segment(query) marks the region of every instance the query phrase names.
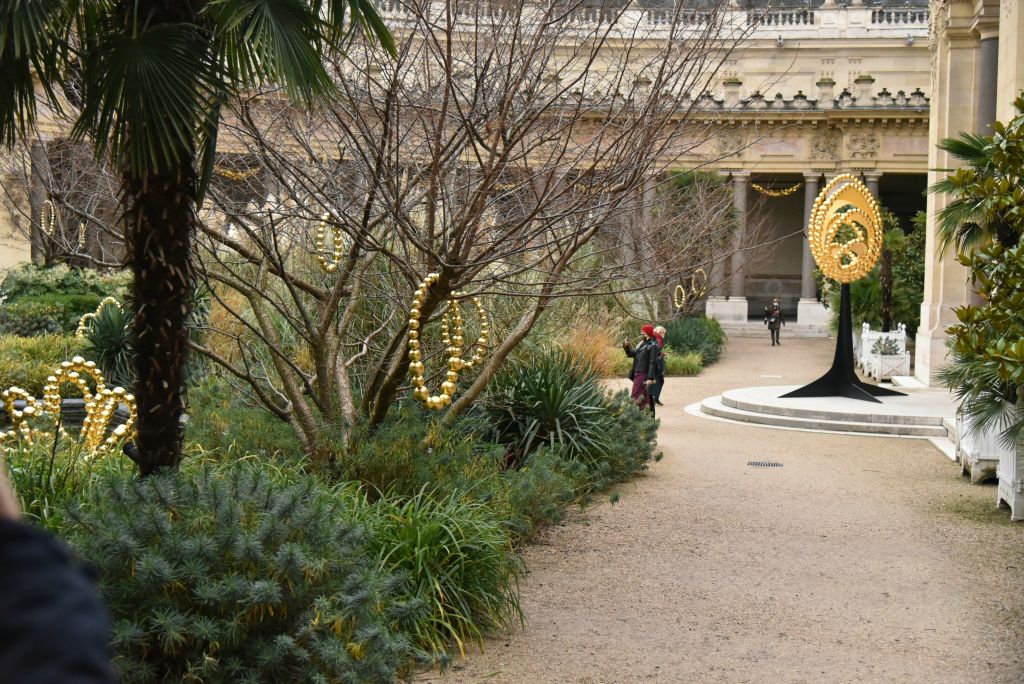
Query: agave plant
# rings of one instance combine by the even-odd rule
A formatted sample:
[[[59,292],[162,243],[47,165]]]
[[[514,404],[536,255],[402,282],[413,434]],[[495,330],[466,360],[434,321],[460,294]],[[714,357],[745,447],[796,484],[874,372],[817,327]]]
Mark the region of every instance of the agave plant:
[[[510,465],[518,466],[530,453],[545,445],[558,450],[566,457],[581,459],[602,454],[607,450],[612,422],[607,406],[606,395],[596,371],[584,361],[560,351],[539,354],[507,366],[490,384],[484,405],[490,428],[497,440],[510,448]]]
[[[85,356],[96,363],[105,377],[111,384],[131,389],[134,385],[134,347],[132,341],[132,314],[126,307],[114,306],[104,306],[88,324],[85,331],[86,345],[84,351]]]

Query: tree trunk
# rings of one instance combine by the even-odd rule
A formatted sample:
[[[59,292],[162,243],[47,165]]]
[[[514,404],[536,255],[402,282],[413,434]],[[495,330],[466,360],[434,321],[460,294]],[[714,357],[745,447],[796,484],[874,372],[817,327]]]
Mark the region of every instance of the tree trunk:
[[[192,282],[191,246],[195,222],[196,174],[189,154],[185,160],[162,171],[137,176],[125,173],[126,227],[129,259],[134,278],[133,292],[136,384],[135,392],[138,408],[137,445],[140,471],[143,477],[163,467],[175,468],[180,463],[183,434],[181,421],[184,411],[184,396],[188,341],[187,323]]]
[[[880,281],[881,318],[882,332],[888,332],[891,330],[893,321],[893,287],[892,264],[892,252],[884,247],[881,254]]]

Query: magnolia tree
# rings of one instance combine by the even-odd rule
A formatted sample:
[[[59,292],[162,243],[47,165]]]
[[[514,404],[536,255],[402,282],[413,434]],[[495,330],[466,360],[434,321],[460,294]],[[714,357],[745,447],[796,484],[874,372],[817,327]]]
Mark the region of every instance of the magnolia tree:
[[[574,2],[515,0],[504,4],[390,2],[385,13],[398,42],[396,59],[368,47],[337,58],[331,66],[340,96],[310,112],[291,107],[273,92],[259,92],[238,103],[220,133],[217,173],[202,220],[196,264],[219,306],[199,352],[222,367],[242,390],[292,425],[309,453],[324,453],[321,436],[345,442],[359,420],[375,426],[410,388],[408,343],[413,296],[428,274],[437,274],[416,298],[421,361],[431,387],[451,378],[440,324],[453,299],[461,301],[468,348],[484,326],[469,301],[479,296],[492,321],[483,361],[459,377],[450,415],[464,411],[480,394],[493,374],[555,302],[674,283],[691,267],[727,256],[721,249],[732,230],[731,205],[712,191],[707,202],[687,202],[685,212],[663,211],[663,189],[682,158],[709,149],[718,129],[699,115],[696,103],[711,85],[722,62],[745,36],[724,23],[726,0],[701,9],[637,10],[632,4],[599,11]]]

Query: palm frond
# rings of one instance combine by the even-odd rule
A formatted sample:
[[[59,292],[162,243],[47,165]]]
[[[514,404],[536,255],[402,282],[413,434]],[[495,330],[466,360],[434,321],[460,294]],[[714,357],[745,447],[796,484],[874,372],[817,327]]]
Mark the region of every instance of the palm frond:
[[[37,115],[35,71],[51,108],[59,108],[59,98],[54,94],[60,85],[59,55],[62,49],[68,12],[62,0],[37,0],[30,2],[0,2],[0,78],[4,84],[0,91],[0,139],[8,147],[12,146],[17,138],[25,136],[34,124]]]
[[[939,149],[948,152],[958,159],[980,170],[987,167],[991,158],[988,148],[992,142],[991,138],[966,132],[960,132],[957,137],[943,139],[936,145]]]
[[[162,24],[131,34],[113,30],[104,32],[83,66],[84,95],[82,112],[73,129],[73,136],[82,138],[88,135],[98,141],[109,140],[110,151],[119,164],[136,171],[161,169],[188,157],[193,153],[197,122],[202,121],[212,99],[228,86],[220,69],[206,59],[206,39],[196,26],[185,24]]]
[[[216,41],[217,56],[241,87],[280,82],[294,99],[310,103],[332,91],[333,83],[323,64],[321,54],[325,46],[321,20],[309,3],[299,0],[216,0],[207,7]]]

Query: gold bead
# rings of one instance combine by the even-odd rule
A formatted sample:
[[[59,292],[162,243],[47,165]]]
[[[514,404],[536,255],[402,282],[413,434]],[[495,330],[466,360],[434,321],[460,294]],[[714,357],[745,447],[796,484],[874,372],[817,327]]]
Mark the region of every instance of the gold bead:
[[[462,361],[458,356],[454,356],[449,358],[447,363],[450,370],[454,372],[458,372],[462,366]]]
[[[438,403],[438,408],[444,408],[450,405],[451,401],[451,395],[443,394],[437,397]]]
[[[424,365],[418,361],[414,361],[409,364],[409,372],[415,375],[422,375],[424,371]]]
[[[413,341],[418,340],[419,336],[419,335],[418,331],[414,329],[410,329],[408,333],[408,338]]]
[[[446,395],[450,396],[454,394],[456,390],[456,384],[453,382],[449,382],[447,381],[441,384],[441,391]]]
[[[420,351],[412,349],[408,350],[408,356],[411,361],[416,362],[420,360]]]
[[[416,339],[410,339],[408,343],[408,348],[411,350],[420,350],[420,342]]]
[[[457,347],[461,347],[464,343],[464,339],[462,335],[455,335],[452,339],[453,345]]]
[[[454,383],[458,381],[458,373],[449,370],[446,374],[446,381]]]
[[[411,330],[417,330],[420,326],[420,322],[416,319],[411,318],[408,322],[408,328]]]
[[[421,402],[426,400],[429,396],[429,392],[426,387],[422,386],[417,386],[413,391],[413,397]]]

